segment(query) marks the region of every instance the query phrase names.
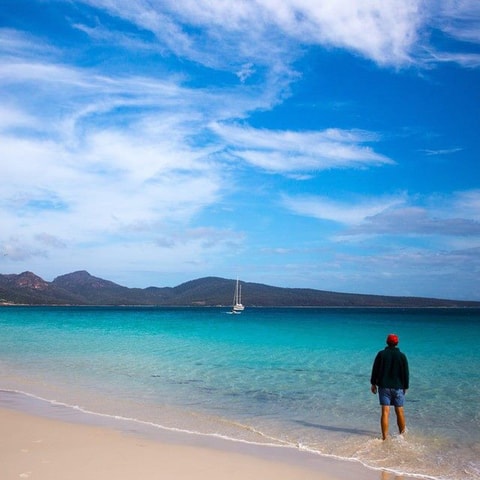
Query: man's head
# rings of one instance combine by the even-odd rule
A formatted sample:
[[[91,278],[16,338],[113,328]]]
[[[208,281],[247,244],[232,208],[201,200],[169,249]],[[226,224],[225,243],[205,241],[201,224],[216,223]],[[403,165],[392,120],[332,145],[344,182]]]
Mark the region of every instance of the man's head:
[[[394,346],[398,345],[399,340],[397,335],[395,334],[390,334],[387,336],[386,343],[390,346]]]

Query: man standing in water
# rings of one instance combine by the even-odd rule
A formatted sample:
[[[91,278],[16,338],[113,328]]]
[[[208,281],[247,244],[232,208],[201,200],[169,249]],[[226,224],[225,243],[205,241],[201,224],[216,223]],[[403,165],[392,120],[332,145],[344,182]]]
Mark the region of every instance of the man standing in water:
[[[406,426],[403,406],[406,392],[409,387],[409,371],[407,357],[398,348],[398,336],[394,334],[390,334],[387,338],[387,347],[377,353],[373,364],[371,376],[371,390],[373,394],[379,393],[379,399],[381,407],[381,427],[383,441],[388,437],[390,405],[394,405],[399,431],[401,435],[405,432]]]

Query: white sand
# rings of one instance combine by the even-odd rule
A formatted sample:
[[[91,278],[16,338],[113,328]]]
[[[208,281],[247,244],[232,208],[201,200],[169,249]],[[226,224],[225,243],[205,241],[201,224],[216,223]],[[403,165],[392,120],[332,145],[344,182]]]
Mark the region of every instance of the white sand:
[[[138,480],[144,479],[251,480],[347,480],[353,478],[357,480],[375,480],[389,478],[380,472],[372,471],[352,462],[331,461],[320,457],[307,460],[304,465],[284,460],[281,452],[274,458],[267,458],[231,449],[218,449],[205,446],[182,445],[159,442],[101,427],[71,423],[49,419],[12,410],[0,408],[0,479],[5,480],[30,479],[35,480]]]

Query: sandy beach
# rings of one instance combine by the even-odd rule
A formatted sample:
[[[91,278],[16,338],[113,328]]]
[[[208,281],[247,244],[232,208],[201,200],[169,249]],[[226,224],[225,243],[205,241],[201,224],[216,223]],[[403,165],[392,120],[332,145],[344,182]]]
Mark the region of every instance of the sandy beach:
[[[160,442],[107,428],[61,421],[3,408],[0,412],[0,422],[2,434],[0,438],[0,468],[3,480],[31,479],[38,480],[84,480],[88,479],[103,480],[133,480],[148,478],[214,480],[218,479],[241,480],[251,479],[274,480],[344,480],[351,478],[370,480],[399,478],[384,473],[372,471],[352,462],[342,462],[321,458],[310,458],[303,464],[282,459],[282,452],[271,458],[266,458],[239,450],[234,450]]]

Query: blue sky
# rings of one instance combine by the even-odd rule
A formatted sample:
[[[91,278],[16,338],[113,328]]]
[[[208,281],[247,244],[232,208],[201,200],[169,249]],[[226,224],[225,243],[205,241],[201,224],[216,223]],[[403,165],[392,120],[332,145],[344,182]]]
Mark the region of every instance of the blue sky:
[[[0,273],[19,273],[28,269],[48,280],[79,269],[130,287],[173,286],[192,279],[211,275],[288,287],[305,287],[346,292],[422,296],[480,300],[480,144],[479,140],[480,82],[480,5],[479,1],[361,0],[258,0],[252,1],[162,0],[2,0],[0,15],[0,149],[2,184],[0,191]]]

